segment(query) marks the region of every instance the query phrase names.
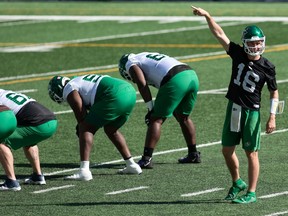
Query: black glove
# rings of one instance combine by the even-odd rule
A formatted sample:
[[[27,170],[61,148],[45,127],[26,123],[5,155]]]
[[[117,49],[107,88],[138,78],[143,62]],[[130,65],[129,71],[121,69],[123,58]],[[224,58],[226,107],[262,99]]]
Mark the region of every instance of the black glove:
[[[79,139],[79,125],[77,124],[75,128],[76,130],[76,134]]]
[[[148,127],[150,123],[151,113],[152,115],[152,110],[150,111],[148,110],[147,114],[145,116],[145,123]]]

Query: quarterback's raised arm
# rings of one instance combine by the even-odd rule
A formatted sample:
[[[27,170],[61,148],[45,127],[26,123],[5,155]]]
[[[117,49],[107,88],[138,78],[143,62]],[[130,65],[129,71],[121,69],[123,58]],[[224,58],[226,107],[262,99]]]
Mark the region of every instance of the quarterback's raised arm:
[[[220,27],[210,15],[208,12],[201,8],[198,8],[194,6],[191,6],[193,11],[193,13],[194,15],[203,16],[205,17],[208,24],[209,28],[212,33],[223,47],[226,50],[224,51],[228,51],[229,49],[230,40],[229,39],[226,35],[222,28]]]

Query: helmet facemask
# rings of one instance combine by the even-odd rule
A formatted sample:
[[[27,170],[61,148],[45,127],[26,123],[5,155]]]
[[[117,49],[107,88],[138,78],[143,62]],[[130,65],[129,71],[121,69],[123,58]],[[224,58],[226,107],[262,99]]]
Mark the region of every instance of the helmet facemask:
[[[48,85],[48,92],[51,99],[56,102],[60,104],[64,102],[63,93],[64,88],[66,84],[70,81],[70,78],[66,77],[58,76],[54,76],[50,81]]]
[[[242,35],[242,39],[244,50],[248,55],[255,56],[261,55],[264,52],[265,48],[265,37],[261,29],[256,26],[249,26],[245,28]],[[255,45],[252,44],[252,46],[251,46],[251,42],[254,42]]]
[[[127,54],[123,55],[119,61],[118,67],[120,74],[123,78],[127,80],[132,81],[132,80],[131,76],[127,73],[126,68],[126,64],[128,60],[128,58],[130,54]]]

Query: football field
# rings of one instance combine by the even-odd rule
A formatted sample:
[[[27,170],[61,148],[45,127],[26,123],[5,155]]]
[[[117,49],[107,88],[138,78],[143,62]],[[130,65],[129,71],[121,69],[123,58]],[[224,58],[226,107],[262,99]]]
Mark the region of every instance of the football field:
[[[205,18],[193,16],[189,2],[86,3],[74,2],[19,3],[0,3],[0,88],[23,92],[49,108],[56,114],[59,125],[56,134],[51,138],[39,144],[41,164],[47,184],[43,186],[22,185],[22,190],[18,192],[0,192],[1,215],[10,216],[63,215],[75,215],[79,216],[96,215],[102,216],[189,215],[205,216],[216,215],[267,216],[288,215],[288,166],[287,162],[288,112],[286,106],[282,114],[277,115],[277,129],[272,135],[266,135],[264,131],[269,112],[270,101],[267,87],[263,87],[261,116],[262,126],[260,158],[261,168],[257,191],[258,202],[247,205],[234,205],[223,199],[232,183],[221,152],[221,132],[224,119],[227,100],[225,96],[231,73],[231,61],[208,29]],[[144,51],[160,52],[174,57],[190,65],[198,73],[200,88],[197,103],[191,117],[196,126],[198,148],[201,153],[202,164],[177,164],[178,158],[185,156],[187,152],[186,145],[179,126],[174,118],[169,118],[162,127],[161,139],[154,152],[154,169],[146,170],[139,176],[115,174],[125,165],[120,155],[101,129],[96,133],[91,154],[91,169],[94,179],[88,182],[68,181],[63,178],[77,171],[79,167],[78,141],[75,132],[76,121],[70,107],[56,104],[49,98],[47,88],[48,82],[54,75],[75,76],[87,74],[102,74],[120,78],[118,70],[118,61],[124,53],[136,53]],[[223,28],[230,40],[240,44],[241,32],[247,25],[256,24],[263,30],[266,37],[266,48],[264,56],[275,64],[280,98],[287,103],[288,91],[288,43],[287,34],[288,24],[287,3],[215,3],[193,2],[193,6],[206,8]],[[147,127],[144,122],[146,107],[141,97],[137,93],[137,103],[128,121],[121,130],[125,137],[135,161],[141,157]],[[22,150],[13,151],[16,176],[21,181],[31,174],[31,168]],[[241,177],[247,182],[247,159],[240,145],[237,151],[239,157]],[[0,183],[5,179],[4,170],[0,167]],[[154,97],[157,91],[151,87]]]

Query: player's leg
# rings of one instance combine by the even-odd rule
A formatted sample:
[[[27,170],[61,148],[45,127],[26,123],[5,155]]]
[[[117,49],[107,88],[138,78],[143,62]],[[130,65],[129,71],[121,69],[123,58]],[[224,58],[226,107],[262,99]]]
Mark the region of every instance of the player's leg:
[[[14,159],[10,148],[4,144],[0,144],[0,161],[6,175],[6,178],[4,183],[0,185],[0,191],[10,190],[17,191],[21,190],[20,184],[19,183],[16,179],[14,168]]]
[[[230,174],[232,182],[232,186],[230,188],[226,197],[225,196],[225,200],[234,200],[239,193],[247,188],[247,184],[240,178],[239,161],[235,151],[236,147],[240,142],[241,136],[241,132],[235,132],[231,131],[231,127],[232,111],[233,103],[229,100],[227,107],[222,134],[222,153],[225,160],[226,165]]]
[[[249,184],[248,191],[253,192],[257,191],[256,190],[258,180],[260,169],[260,167],[258,155],[258,151],[252,151],[254,152],[248,151],[246,151],[245,150],[248,161],[248,172]]]
[[[16,178],[14,170],[14,160],[12,152],[10,148],[4,144],[0,144],[0,161],[3,168],[5,172],[7,178],[14,180],[16,180]]]
[[[33,145],[35,146],[27,146],[23,147],[23,150],[26,157],[30,163],[33,171],[32,175],[29,178],[25,179],[25,183],[28,184],[33,184],[42,185],[46,184],[45,178],[44,177],[41,171],[40,161],[39,154],[39,150],[37,145]]]
[[[200,153],[197,149],[196,144],[196,130],[195,126],[193,122],[189,116],[192,112],[196,103],[197,99],[197,94],[199,87],[199,83],[197,75],[194,71],[189,70],[182,72],[173,78],[173,82],[177,83],[181,83],[182,89],[177,85],[177,90],[181,89],[178,94],[181,94],[177,97],[182,98],[182,99],[173,113],[174,116],[178,122],[181,128],[182,133],[185,139],[188,150],[188,154],[184,157],[181,158],[177,161],[180,163],[200,163],[201,161],[200,157]]]
[[[244,114],[245,114],[245,121],[246,123],[243,129],[242,147],[245,151],[247,157],[248,163],[248,171],[249,185],[246,194],[232,201],[235,203],[252,203],[257,201],[256,194],[256,189],[259,176],[260,169],[260,165],[258,155],[258,151],[260,148],[261,127],[260,120],[260,111],[254,111],[246,110]]]
[[[0,115],[1,122],[0,127],[0,162],[3,168],[6,175],[6,179],[4,183],[0,185],[0,190],[12,190],[16,191],[21,190],[21,188],[17,180],[16,179],[14,168],[14,160],[13,155],[9,146],[3,143],[9,142],[8,136],[9,137],[15,130],[17,125],[17,121],[13,111],[9,110],[8,107],[0,105],[1,108]]]

